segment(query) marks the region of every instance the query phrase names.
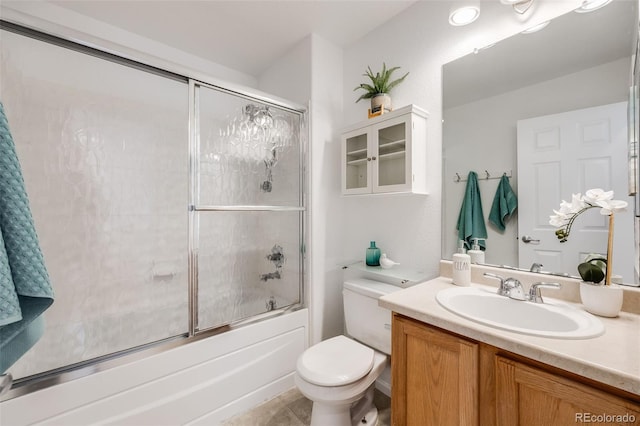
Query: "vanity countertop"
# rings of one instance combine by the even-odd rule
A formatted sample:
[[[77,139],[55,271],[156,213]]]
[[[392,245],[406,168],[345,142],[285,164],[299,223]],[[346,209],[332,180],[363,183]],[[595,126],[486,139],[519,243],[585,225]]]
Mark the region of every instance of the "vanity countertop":
[[[608,318],[598,317],[604,325],[606,330],[604,334],[596,338],[577,340],[569,340],[532,336],[489,327],[461,317],[443,308],[436,300],[436,294],[441,290],[455,286],[448,277],[439,277],[385,296],[379,299],[380,306],[414,319],[526,357],[616,387],[640,396],[640,315],[622,311],[618,318]]]

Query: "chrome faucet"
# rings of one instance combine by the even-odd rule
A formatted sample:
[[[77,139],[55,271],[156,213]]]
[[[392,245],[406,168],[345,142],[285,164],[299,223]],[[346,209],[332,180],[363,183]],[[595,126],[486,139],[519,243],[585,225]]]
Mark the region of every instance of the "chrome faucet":
[[[531,285],[529,291],[528,300],[534,303],[544,303],[540,291],[540,287],[553,288],[561,288],[561,285],[559,283],[551,282],[536,282]]]
[[[518,294],[520,293],[524,294],[521,283],[517,279],[511,278],[506,279],[496,274],[488,273],[484,273],[484,276],[491,278],[497,279],[501,282],[497,292],[500,295],[510,297],[513,291],[515,298],[518,298]],[[519,300],[524,300],[523,298]]]
[[[543,267],[543,264],[539,263],[533,263],[530,269],[530,272],[540,272],[542,267]]]
[[[527,295],[520,281],[514,278],[504,278],[496,274],[488,273],[484,273],[484,276],[500,280],[500,285],[497,292],[498,294],[515,300],[524,301],[529,301],[533,303],[544,303],[540,291],[540,287],[557,288],[561,288],[560,284],[556,283],[541,282],[537,282],[531,285],[531,286]]]

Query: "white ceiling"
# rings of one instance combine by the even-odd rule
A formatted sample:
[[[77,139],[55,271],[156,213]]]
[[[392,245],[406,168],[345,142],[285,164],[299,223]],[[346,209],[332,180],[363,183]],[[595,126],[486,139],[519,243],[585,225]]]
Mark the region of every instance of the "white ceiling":
[[[392,0],[238,0],[232,1],[206,0],[49,0],[54,4],[206,59],[256,77],[274,61],[311,33],[315,33],[341,47],[349,45],[412,5],[416,1]]]

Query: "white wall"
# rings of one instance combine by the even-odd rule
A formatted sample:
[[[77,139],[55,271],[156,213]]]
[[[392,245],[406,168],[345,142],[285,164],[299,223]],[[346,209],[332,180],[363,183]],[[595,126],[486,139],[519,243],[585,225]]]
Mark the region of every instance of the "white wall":
[[[516,14],[507,6],[497,1],[482,2],[480,19],[467,27],[451,27],[447,20],[451,1],[420,1],[346,49],[344,53],[344,125],[365,119],[368,105],[364,103],[353,104],[358,94],[352,91],[363,79],[362,74],[369,64],[375,72],[385,61],[388,66],[402,66],[398,73],[410,71],[408,78],[392,92],[393,104],[398,107],[413,103],[431,112],[428,124],[428,157],[427,164],[430,196],[424,197],[361,197],[345,199],[343,249],[346,258],[362,258],[369,240],[376,240],[391,258],[407,265],[416,265],[434,277],[438,272],[438,262],[441,256],[441,194],[442,89],[441,68],[444,63],[471,52],[476,47],[482,47],[516,33],[524,29],[577,7],[582,2],[578,0],[536,1],[532,10],[523,17]]]
[[[307,250],[308,263],[306,297],[310,310],[311,344],[343,332],[342,287],[342,273],[340,265],[344,258],[341,248],[342,240],[342,205],[339,186],[340,182],[339,167],[340,139],[336,129],[341,125],[342,109],[342,92],[336,88],[342,88],[342,49],[313,33],[276,61],[259,78],[260,89],[309,106],[310,130],[308,183],[309,197],[307,201],[308,211],[307,236],[311,243]]]
[[[450,259],[456,248],[457,237],[456,224],[466,184],[453,182],[456,171],[465,178],[469,170],[475,170],[482,177],[482,170],[513,172],[514,177],[510,181],[513,190],[517,192],[516,124],[517,120],[617,102],[626,101],[628,87],[626,83],[628,78],[630,57],[499,95],[449,109],[444,112],[447,124],[444,136],[444,179],[443,258]],[[518,265],[517,214],[507,224],[504,234],[487,224],[488,239],[485,262],[492,264]],[[485,218],[489,214],[499,179],[479,183]]]

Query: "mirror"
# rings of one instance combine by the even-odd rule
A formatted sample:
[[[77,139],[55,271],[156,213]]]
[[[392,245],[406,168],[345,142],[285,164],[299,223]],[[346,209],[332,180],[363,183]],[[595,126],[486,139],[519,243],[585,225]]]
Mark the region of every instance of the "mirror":
[[[556,18],[545,28],[535,33],[515,35],[443,66],[443,257],[449,260],[457,248],[457,221],[465,191],[467,175],[472,170],[478,174],[478,182],[487,232],[485,263],[530,271],[532,264],[519,258],[524,251],[522,237],[527,235],[517,228],[525,225],[525,212],[536,211],[539,219],[530,230],[533,240],[537,230],[556,230],[548,224],[548,218],[559,206],[562,199],[570,201],[572,194],[596,187],[595,183],[608,180],[614,174],[624,179],[623,189],[615,189],[615,198],[627,201],[629,205],[624,213],[616,214],[613,274],[623,271],[622,278],[625,284],[638,285],[637,245],[634,241],[634,205],[638,201],[628,195],[626,105],[629,95],[630,75],[638,23],[637,1],[615,1],[600,9],[589,13],[571,12]],[[548,179],[549,190],[558,196],[552,204],[536,205],[536,191],[522,190],[530,182],[528,177],[519,182],[519,163],[522,176],[528,160],[523,154],[518,158],[518,127],[534,118],[552,116],[610,104],[619,104],[623,107],[622,142],[617,144],[624,152],[624,160],[603,168],[575,172],[582,177],[572,190],[560,189]],[[518,199],[518,208],[507,220],[505,229],[501,232],[487,220],[500,179],[505,172],[510,177],[509,182]],[[572,264],[560,271],[555,265],[541,267],[541,272],[577,276],[577,265],[590,252],[564,253]],[[595,229],[605,226],[605,219],[594,209],[577,220],[585,227]],[[603,235],[601,248],[588,250],[592,253],[606,253],[607,237]],[[562,154],[570,161],[578,151]],[[596,151],[590,155],[596,159],[604,158]]]

